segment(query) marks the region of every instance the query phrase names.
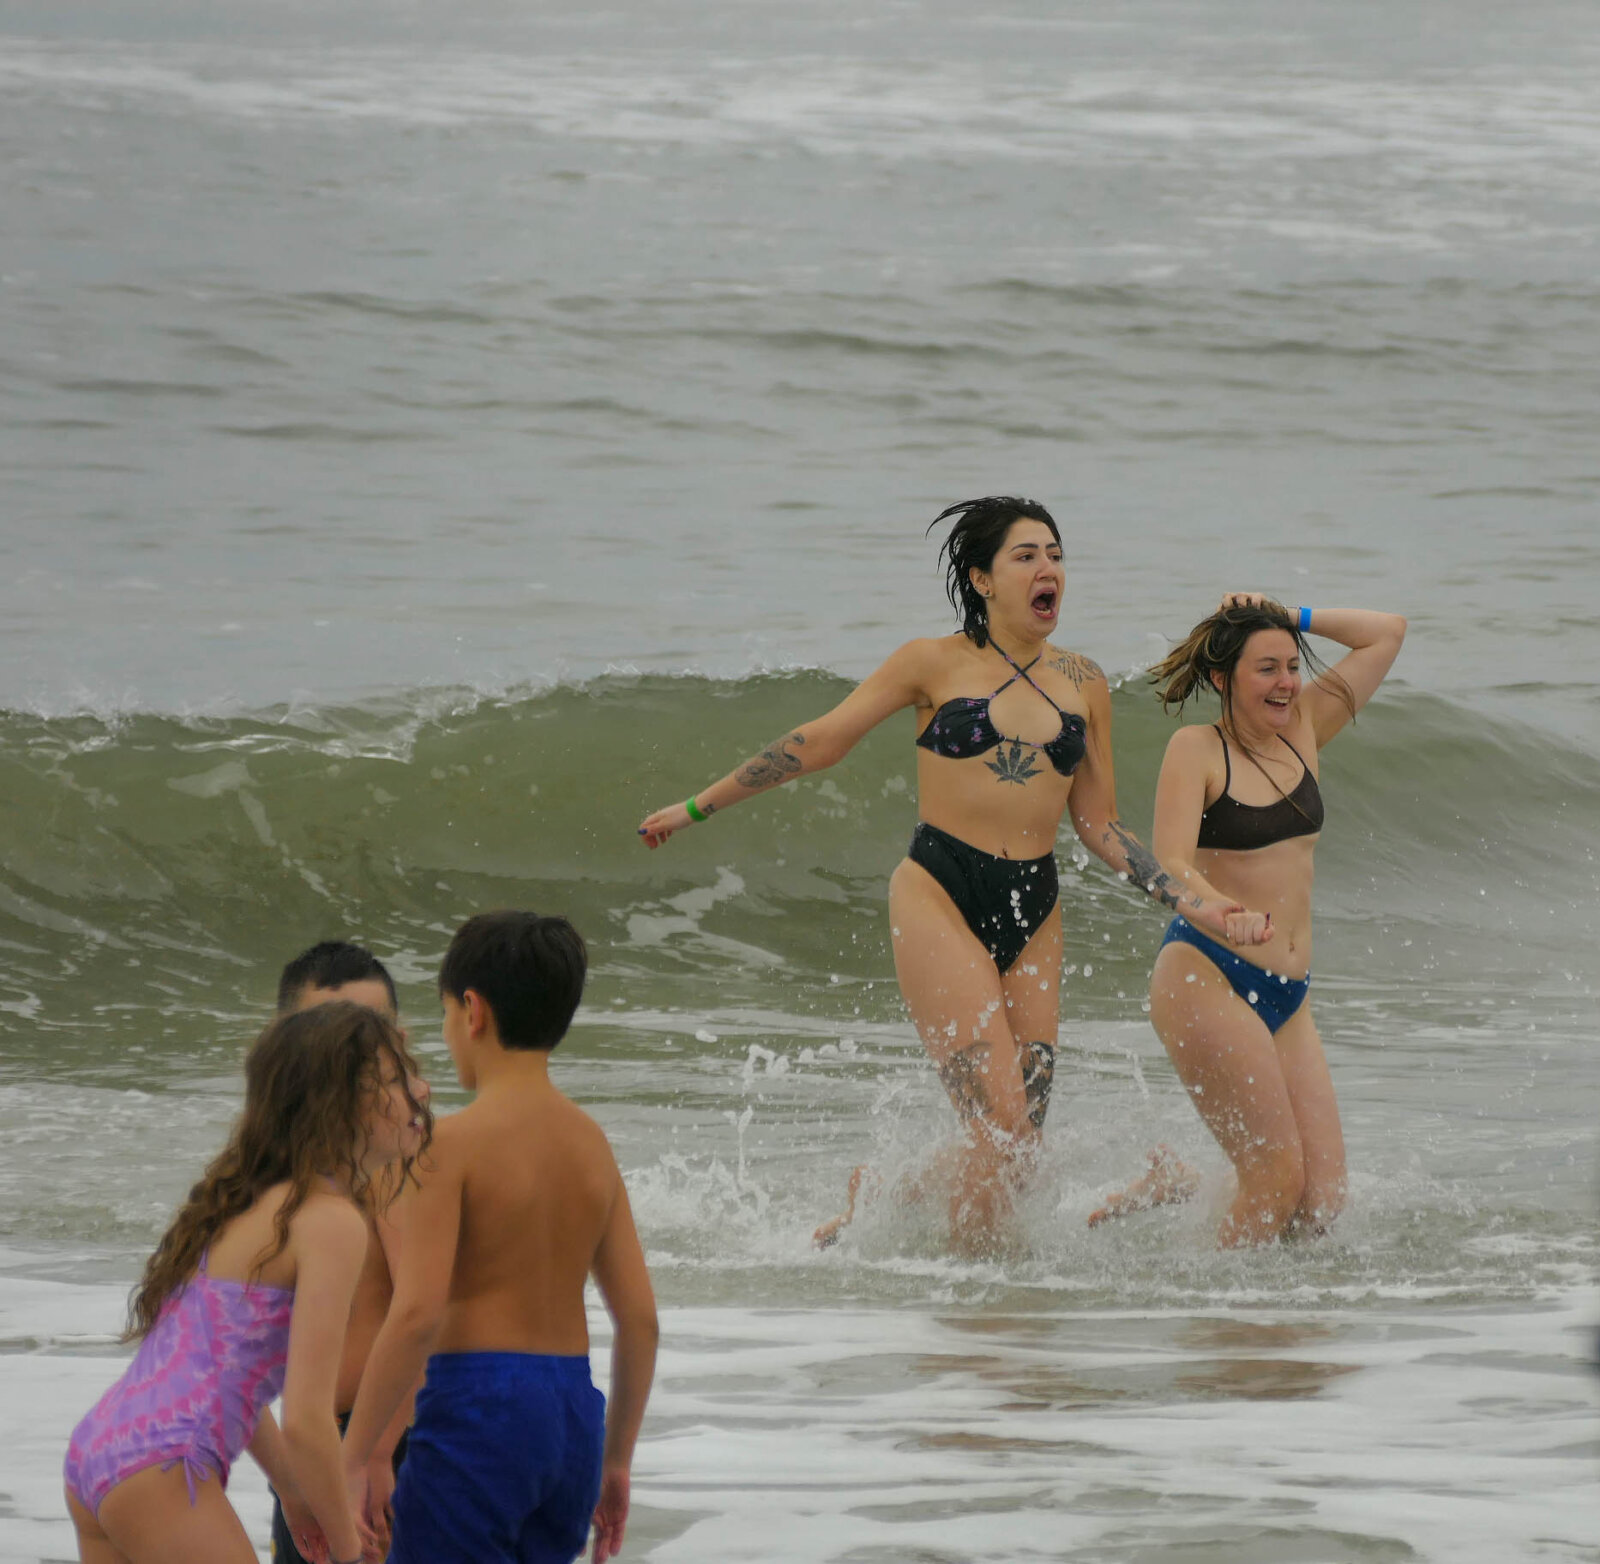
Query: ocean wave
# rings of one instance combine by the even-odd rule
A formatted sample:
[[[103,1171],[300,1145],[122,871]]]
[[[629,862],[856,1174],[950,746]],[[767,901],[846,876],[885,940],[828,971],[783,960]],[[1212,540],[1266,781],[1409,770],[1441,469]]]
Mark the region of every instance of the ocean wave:
[[[1204,166],[1221,147],[1233,163],[1346,162],[1381,157],[1390,185],[1399,160],[1440,178],[1513,176],[1570,191],[1594,191],[1593,152],[1600,140],[1589,72],[1580,66],[1529,74],[1495,66],[1379,81],[1331,65],[1315,71],[1209,62],[1199,70],[1080,61],[1068,78],[1035,60],[788,53],[756,58],[713,47],[686,55],[621,46],[602,53],[551,49],[546,41],[490,51],[456,47],[425,49],[165,43],[70,44],[12,37],[0,62],[0,83],[9,95],[94,112],[152,109],[220,121],[392,123],[443,132],[471,125],[514,125],[565,139],[686,148],[788,145],[812,155],[1069,161],[1091,157],[1126,166],[1152,153]],[[1474,215],[1465,207],[1447,218],[1458,227]]]
[[[494,694],[442,688],[346,706],[302,705],[233,716],[0,714],[0,770],[11,814],[0,880],[0,939],[39,955],[88,945],[102,957],[165,938],[210,960],[254,962],[292,930],[379,930],[408,950],[469,909],[516,900],[571,908],[622,959],[667,975],[739,967],[758,988],[764,951],[806,973],[884,974],[883,889],[916,820],[910,715],[869,735],[843,765],[743,807],[654,854],[642,851],[634,828],[646,812],[718,777],[773,736],[831,706],[850,686],[832,673],[808,671],[731,680],[616,674],[585,683]],[[1404,691],[1373,704],[1324,759],[1329,824],[1319,856],[1319,914],[1346,943],[1368,943],[1379,920],[1390,945],[1451,931],[1470,940],[1464,971],[1496,940],[1549,951],[1550,971],[1572,970],[1600,888],[1600,760],[1558,739],[1437,697]],[[1134,994],[1159,922],[1066,837],[1069,939],[1108,928]],[[1121,813],[1145,831],[1161,752],[1172,727],[1136,680],[1114,694]],[[740,892],[687,910],[677,902],[735,870]],[[1447,990],[1454,967],[1445,962],[1434,977]]]

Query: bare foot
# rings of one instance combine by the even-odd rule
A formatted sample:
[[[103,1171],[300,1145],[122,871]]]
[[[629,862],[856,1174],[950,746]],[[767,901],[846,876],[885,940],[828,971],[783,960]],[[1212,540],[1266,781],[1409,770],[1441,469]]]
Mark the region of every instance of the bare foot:
[[[864,1165],[856,1167],[850,1175],[847,1188],[847,1208],[842,1214],[823,1223],[814,1231],[813,1244],[820,1249],[825,1249],[837,1243],[844,1230],[853,1220],[864,1177],[870,1170]]]
[[[1089,1215],[1087,1224],[1092,1227],[1113,1219],[1166,1204],[1180,1203],[1194,1197],[1200,1186],[1199,1175],[1180,1161],[1168,1146],[1162,1145],[1149,1153],[1149,1170],[1123,1190],[1110,1196],[1103,1205]]]

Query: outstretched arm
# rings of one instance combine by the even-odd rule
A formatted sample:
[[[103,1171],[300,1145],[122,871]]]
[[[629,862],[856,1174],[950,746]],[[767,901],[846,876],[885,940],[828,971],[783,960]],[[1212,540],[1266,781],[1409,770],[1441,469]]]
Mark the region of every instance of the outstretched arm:
[[[923,688],[929,643],[918,640],[900,648],[830,712],[778,738],[727,775],[690,797],[699,820],[807,773],[828,768],[847,755],[861,737],[893,713],[917,702]],[[676,832],[698,821],[685,802],[656,810],[642,822],[637,831],[646,846],[654,850]]]
[[[1223,939],[1237,939],[1241,906],[1219,895],[1197,875],[1186,881],[1169,872],[1162,860],[1118,819],[1110,732],[1111,716],[1109,689],[1102,673],[1096,667],[1095,678],[1083,685],[1090,709],[1085,757],[1074,774],[1069,806],[1073,825],[1083,845],[1117,873],[1157,902]]]

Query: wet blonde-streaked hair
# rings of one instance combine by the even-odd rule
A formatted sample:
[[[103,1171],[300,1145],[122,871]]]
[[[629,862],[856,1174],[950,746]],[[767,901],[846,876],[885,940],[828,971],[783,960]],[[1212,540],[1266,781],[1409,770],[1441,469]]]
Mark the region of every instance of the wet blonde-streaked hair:
[[[1355,717],[1356,701],[1347,681],[1315,658],[1290,611],[1273,600],[1265,600],[1258,606],[1243,605],[1217,610],[1202,621],[1150,671],[1151,682],[1157,685],[1164,711],[1179,710],[1197,690],[1219,693],[1222,706],[1220,727],[1296,812],[1306,817],[1306,811],[1284,792],[1234,726],[1232,708],[1233,676],[1250,636],[1262,630],[1282,630],[1293,637],[1302,662],[1316,681],[1336,695]],[[1213,673],[1220,675],[1220,688],[1212,677]]]
[[[227,1143],[193,1187],[151,1257],[130,1301],[127,1340],[142,1337],[153,1327],[166,1301],[195,1274],[207,1250],[227,1223],[244,1212],[272,1186],[286,1182],[290,1188],[275,1217],[274,1240],[256,1260],[252,1276],[287,1246],[290,1222],[319,1177],[334,1175],[361,1202],[369,1196],[370,1179],[361,1166],[385,1060],[398,1071],[411,1107],[423,1124],[423,1145],[432,1135],[432,1113],[411,1095],[409,1079],[416,1071],[397,1025],[365,1006],[336,1000],[274,1019],[251,1047],[245,1061],[246,1101]],[[384,1181],[391,1192],[398,1191],[411,1165],[405,1158],[398,1177]]]
[[[1231,706],[1233,675],[1250,637],[1261,630],[1281,630],[1293,637],[1302,662],[1315,680],[1336,695],[1355,714],[1355,698],[1344,678],[1328,669],[1311,650],[1288,609],[1269,599],[1256,606],[1243,605],[1220,609],[1203,619],[1150,672],[1151,682],[1156,685],[1164,711],[1179,710],[1197,690],[1219,693],[1223,707],[1222,726],[1234,738]],[[1210,676],[1220,674],[1220,691]]]

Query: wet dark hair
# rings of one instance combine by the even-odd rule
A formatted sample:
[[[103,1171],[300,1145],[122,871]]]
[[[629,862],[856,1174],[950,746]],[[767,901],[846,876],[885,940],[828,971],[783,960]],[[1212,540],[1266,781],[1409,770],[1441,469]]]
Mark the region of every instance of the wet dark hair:
[[[1312,653],[1291,612],[1273,600],[1264,600],[1259,606],[1243,605],[1220,609],[1205,618],[1149,672],[1165,711],[1182,710],[1187,700],[1199,690],[1218,693],[1222,705],[1221,728],[1283,796],[1287,797],[1238,734],[1233,722],[1232,693],[1234,673],[1251,636],[1263,630],[1281,630],[1292,636],[1303,665],[1314,679],[1338,697],[1355,717],[1355,696],[1343,677],[1329,669]],[[1213,674],[1220,676],[1220,686],[1212,679]]]
[[[988,572],[1011,527],[1019,520],[1031,518],[1046,525],[1059,545],[1061,539],[1058,527],[1046,509],[1035,501],[1011,496],[991,496],[958,503],[942,511],[929,526],[928,532],[951,516],[958,517],[939,553],[947,568],[947,595],[962,620],[962,632],[980,648],[989,643],[987,602],[970,581],[973,568]]]
[[[552,1050],[564,1037],[581,998],[587,970],[587,950],[582,937],[567,919],[508,909],[474,916],[457,931],[444,958],[439,975],[439,992],[461,1002],[469,989],[478,993],[493,1013],[500,1042],[509,1049]]]
[[[391,975],[382,963],[365,947],[347,941],[324,941],[313,945],[285,965],[279,979],[276,1008],[281,1015],[296,1009],[307,991],[313,989],[336,989],[350,983],[376,979],[384,984],[393,1007],[398,1012],[397,994]]]

